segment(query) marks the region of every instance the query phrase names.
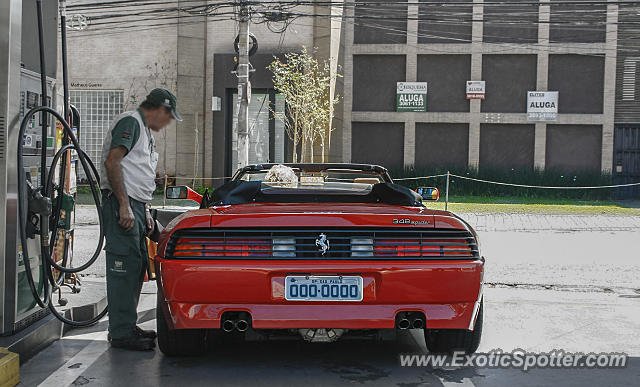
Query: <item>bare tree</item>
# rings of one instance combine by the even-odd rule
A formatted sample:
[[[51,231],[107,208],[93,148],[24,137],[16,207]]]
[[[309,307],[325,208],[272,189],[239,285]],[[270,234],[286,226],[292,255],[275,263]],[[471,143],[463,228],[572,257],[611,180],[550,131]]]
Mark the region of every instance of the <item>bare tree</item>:
[[[328,151],[325,147],[325,140],[332,129],[331,125],[333,108],[339,100],[339,95],[332,96],[330,92],[330,84],[340,75],[331,73],[329,64],[326,60],[321,64],[304,48],[299,52],[286,53],[284,62],[275,57],[273,62],[267,67],[273,74],[273,82],[275,90],[283,95],[286,104],[287,114],[275,114],[275,117],[284,123],[286,131],[294,146],[293,161],[298,163],[297,150],[300,144],[300,162],[315,162],[314,149],[315,145],[320,145],[322,150],[321,161],[325,162],[325,155]]]

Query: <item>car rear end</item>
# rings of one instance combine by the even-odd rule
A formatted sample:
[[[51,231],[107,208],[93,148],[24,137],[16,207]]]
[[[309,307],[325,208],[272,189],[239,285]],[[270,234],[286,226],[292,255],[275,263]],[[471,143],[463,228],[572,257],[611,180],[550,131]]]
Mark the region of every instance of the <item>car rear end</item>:
[[[327,330],[404,328],[453,329],[469,330],[473,328],[481,298],[484,260],[479,254],[477,239],[472,229],[448,213],[402,215],[380,211],[376,214],[334,212],[311,210],[292,213],[283,211],[255,214],[203,214],[175,222],[159,249],[159,299],[170,329],[214,329],[236,327],[240,319],[255,329],[322,329]]]

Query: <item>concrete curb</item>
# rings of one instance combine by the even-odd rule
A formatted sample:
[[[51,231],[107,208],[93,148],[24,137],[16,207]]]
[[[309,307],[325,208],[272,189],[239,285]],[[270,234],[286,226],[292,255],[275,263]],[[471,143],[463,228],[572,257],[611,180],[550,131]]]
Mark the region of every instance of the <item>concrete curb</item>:
[[[64,324],[49,313],[49,314],[26,328],[10,336],[0,337],[0,347],[5,347],[10,351],[19,355],[20,363],[24,363],[50,344],[60,339],[73,328]],[[97,302],[75,307],[65,310],[63,314],[65,318],[71,318],[76,321],[82,321],[90,319],[98,315],[103,309],[107,303],[106,296]]]

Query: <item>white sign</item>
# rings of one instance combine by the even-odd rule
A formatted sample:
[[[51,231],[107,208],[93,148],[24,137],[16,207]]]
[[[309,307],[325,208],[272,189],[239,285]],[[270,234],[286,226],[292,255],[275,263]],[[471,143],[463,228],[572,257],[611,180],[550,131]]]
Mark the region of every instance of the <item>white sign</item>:
[[[416,93],[419,94],[427,94],[427,82],[397,82],[397,94],[412,94]]]
[[[212,99],[212,106],[211,110],[214,111],[220,111],[222,110],[221,101],[221,97],[215,96],[213,96]]]
[[[398,112],[426,112],[427,82],[397,82],[396,99],[397,105],[396,107]]]
[[[558,91],[528,91],[527,98],[527,121],[557,121],[558,105]]]
[[[466,99],[485,99],[485,81],[466,81]]]

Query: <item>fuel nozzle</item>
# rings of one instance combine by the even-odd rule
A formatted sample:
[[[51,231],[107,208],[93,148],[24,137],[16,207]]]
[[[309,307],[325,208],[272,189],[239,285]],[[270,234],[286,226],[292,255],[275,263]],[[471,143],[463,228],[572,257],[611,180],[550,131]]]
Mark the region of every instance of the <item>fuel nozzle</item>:
[[[31,238],[36,234],[41,234],[41,243],[44,247],[49,245],[48,232],[49,234],[49,218],[52,213],[52,204],[50,198],[42,195],[40,188],[34,188],[30,181],[27,180],[28,200],[28,206],[27,213],[30,218],[39,217],[39,222],[35,223],[31,222],[34,227],[27,229],[28,234],[27,236]],[[37,224],[41,227],[38,229]]]

